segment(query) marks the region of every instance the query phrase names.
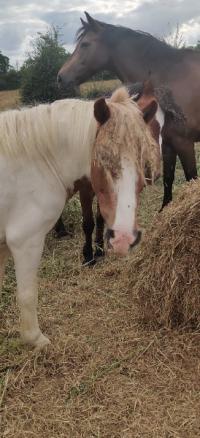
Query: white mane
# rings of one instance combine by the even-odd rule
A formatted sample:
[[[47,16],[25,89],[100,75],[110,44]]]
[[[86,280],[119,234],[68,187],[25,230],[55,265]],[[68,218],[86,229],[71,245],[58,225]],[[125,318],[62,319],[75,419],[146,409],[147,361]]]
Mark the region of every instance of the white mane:
[[[45,157],[55,155],[60,145],[64,142],[69,149],[73,148],[85,147],[93,143],[96,133],[97,125],[93,114],[94,106],[93,102],[84,101],[73,99],[68,99],[55,102],[51,104],[44,104],[29,108],[23,108],[20,110],[11,110],[0,113],[0,153],[13,158],[19,156],[23,155],[30,158]]]
[[[0,113],[0,154],[8,157],[12,159],[19,157],[25,159],[39,159],[46,162],[51,168],[51,163],[62,163],[64,149],[65,155],[76,161],[81,169],[83,156],[88,164],[90,155],[95,141],[97,130],[97,123],[94,116],[94,101],[86,101],[75,99],[64,99],[53,103],[40,105],[30,108],[23,108],[20,110],[11,110]],[[122,138],[122,145],[126,150],[130,149],[130,153],[134,155],[135,159],[138,163],[144,161],[141,157],[145,156],[147,161],[154,162],[154,155],[155,143],[151,136],[148,128],[144,123],[139,109],[137,105],[129,96],[128,92],[125,87],[121,87],[114,92],[110,99],[107,100],[110,107],[112,116],[106,128],[105,145],[106,150],[116,148],[118,148],[118,140]],[[101,127],[102,135],[104,136],[105,127]],[[136,138],[138,141],[135,149],[133,146]],[[110,144],[111,138],[116,138],[112,145]],[[110,135],[109,129],[114,130],[114,134]],[[55,171],[59,174],[60,165]]]

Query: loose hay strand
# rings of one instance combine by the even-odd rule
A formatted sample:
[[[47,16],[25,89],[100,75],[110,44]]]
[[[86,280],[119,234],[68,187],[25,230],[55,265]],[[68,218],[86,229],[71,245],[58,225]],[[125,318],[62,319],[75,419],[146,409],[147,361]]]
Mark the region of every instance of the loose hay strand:
[[[0,399],[0,410],[3,404],[4,400],[4,399],[6,392],[9,380],[10,370],[7,370],[4,382],[4,384],[2,392]]]

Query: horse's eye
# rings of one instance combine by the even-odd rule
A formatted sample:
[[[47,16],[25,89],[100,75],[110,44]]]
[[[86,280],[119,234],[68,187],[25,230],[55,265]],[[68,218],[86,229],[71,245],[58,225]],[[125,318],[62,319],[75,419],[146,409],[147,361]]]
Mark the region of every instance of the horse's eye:
[[[86,48],[90,45],[89,42],[82,42],[81,44],[81,48]]]

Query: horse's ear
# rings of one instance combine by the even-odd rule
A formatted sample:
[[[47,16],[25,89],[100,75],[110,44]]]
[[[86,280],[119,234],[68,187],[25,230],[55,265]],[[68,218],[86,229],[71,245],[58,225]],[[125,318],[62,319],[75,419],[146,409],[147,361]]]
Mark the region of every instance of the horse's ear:
[[[92,31],[93,30],[95,32],[97,32],[101,30],[101,26],[100,23],[93,18],[85,11],[84,13],[85,13],[87,20],[87,25],[89,25]]]
[[[147,106],[142,109],[144,121],[147,123],[148,123],[152,120],[156,113],[158,108],[158,105],[155,99],[153,99]]]
[[[154,87],[152,81],[149,79],[143,82],[143,90],[142,94],[147,95],[154,95]]]
[[[86,12],[84,12],[87,19],[87,21],[90,25],[94,25],[92,24],[96,21],[89,15],[89,13],[85,11]]]
[[[88,23],[81,18],[80,19],[81,23],[83,27],[84,28],[88,27]]]
[[[100,125],[104,124],[110,117],[110,111],[109,107],[106,102],[104,98],[101,98],[97,100],[94,105],[94,115],[98,123],[100,123]]]

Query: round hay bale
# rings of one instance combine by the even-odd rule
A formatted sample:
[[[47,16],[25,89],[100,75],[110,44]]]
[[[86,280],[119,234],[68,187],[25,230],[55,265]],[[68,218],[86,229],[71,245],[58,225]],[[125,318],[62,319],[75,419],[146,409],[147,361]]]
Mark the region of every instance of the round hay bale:
[[[150,323],[153,327],[163,325],[169,327],[190,327],[194,329],[200,328],[200,179],[184,184],[180,190],[176,201],[172,203],[161,213],[157,215],[138,251],[128,267],[129,290],[134,288],[134,296],[136,293],[136,302],[139,308],[139,317],[145,323]]]

